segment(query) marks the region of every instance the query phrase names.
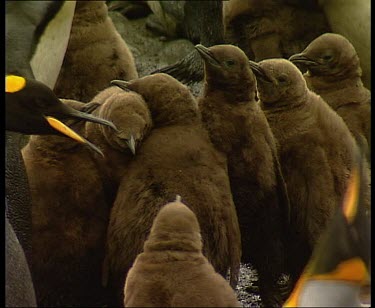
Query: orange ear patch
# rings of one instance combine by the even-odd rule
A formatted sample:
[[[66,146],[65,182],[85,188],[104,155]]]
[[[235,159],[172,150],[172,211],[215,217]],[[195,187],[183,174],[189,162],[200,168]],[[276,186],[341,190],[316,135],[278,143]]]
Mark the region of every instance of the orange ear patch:
[[[349,223],[351,223],[354,219],[357,212],[358,206],[359,195],[360,185],[360,176],[359,172],[358,167],[354,167],[352,174],[349,180],[348,187],[344,197],[343,207],[343,211],[346,218]]]
[[[6,77],[6,93],[12,93],[17,92],[24,88],[26,84],[26,82],[25,78],[18,76],[13,75],[9,75],[7,76]]]

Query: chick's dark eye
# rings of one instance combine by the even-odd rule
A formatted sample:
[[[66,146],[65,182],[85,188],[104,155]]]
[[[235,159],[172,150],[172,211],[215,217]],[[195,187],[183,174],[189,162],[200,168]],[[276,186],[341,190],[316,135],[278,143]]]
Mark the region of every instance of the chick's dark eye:
[[[325,55],[322,57],[324,59],[322,60],[329,61],[332,59],[332,55],[327,55],[329,54]]]
[[[236,64],[237,63],[233,60],[228,60],[225,62],[228,66],[232,66]]]
[[[282,75],[278,77],[277,76],[277,80],[281,83],[283,83],[287,81],[287,77],[283,75]]]

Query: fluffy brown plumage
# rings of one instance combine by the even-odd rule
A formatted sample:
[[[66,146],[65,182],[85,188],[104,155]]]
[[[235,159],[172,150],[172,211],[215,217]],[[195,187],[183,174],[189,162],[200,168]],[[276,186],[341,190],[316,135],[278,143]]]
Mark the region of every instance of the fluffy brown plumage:
[[[107,194],[112,205],[115,198],[118,186],[129,163],[134,157],[142,141],[150,132],[152,125],[152,121],[150,112],[146,104],[141,96],[133,92],[127,92],[117,87],[109,87],[101,92],[93,98],[92,102],[87,106],[89,109],[91,104],[97,104],[96,108],[92,112],[92,114],[111,121],[117,124],[118,131],[104,129],[98,125],[93,125],[86,123],[86,128],[85,130],[87,138],[100,147],[105,157],[98,157],[97,164],[105,185]],[[136,152],[133,155],[132,151]]]
[[[288,225],[289,205],[286,188],[279,165],[274,138],[265,116],[256,98],[256,79],[250,68],[248,59],[242,50],[232,45],[218,45],[206,48],[201,45],[196,46],[205,61],[205,83],[204,94],[199,100],[199,105],[202,115],[202,120],[209,133],[212,142],[219,151],[226,155],[228,162],[228,172],[234,201],[238,215],[240,225],[242,242],[242,262],[251,262],[258,271],[260,292],[263,303],[268,306],[281,304],[281,295],[277,288],[277,281],[284,269],[285,237],[285,226]]]
[[[29,180],[32,202],[32,220],[33,224],[32,243],[32,271],[38,306],[96,306],[105,304],[105,291],[101,285],[101,266],[103,261],[105,240],[109,214],[109,206],[105,197],[100,175],[97,168],[91,151],[69,138],[57,136],[47,136],[33,135],[22,151]],[[74,129],[82,134],[85,122],[75,123]],[[78,109],[84,104],[74,101],[64,101],[71,106]]]
[[[289,241],[294,245],[291,254],[289,268],[291,272],[293,279],[297,279],[310,256],[311,252],[319,237],[335,210],[341,203],[353,163],[354,153],[356,145],[352,135],[343,121],[327,104],[323,99],[308,89],[301,73],[290,61],[283,59],[262,60],[259,64],[251,62],[252,70],[257,74],[259,96],[266,116],[279,146],[280,163],[287,186],[291,205],[291,225],[294,229]]]
[[[289,59],[294,63],[301,64],[307,67],[308,71],[304,76],[308,86],[311,90],[318,94],[340,115],[359,144],[370,145],[371,139],[371,93],[368,89],[364,87],[361,78],[362,72],[358,55],[354,47],[346,38],[341,35],[332,33],[325,33],[317,38],[309,44],[303,52],[295,55]]]
[[[150,135],[143,143],[133,161],[129,164],[119,188],[117,197],[112,210],[108,229],[106,261],[104,270],[107,275],[108,284],[117,291],[117,304],[123,304],[123,288],[125,276],[138,254],[142,251],[143,245],[151,228],[153,220],[162,206],[172,201],[178,193],[196,215],[201,226],[203,242],[203,252],[218,273],[225,275],[230,268],[232,287],[237,283],[241,252],[240,235],[236,213],[230,190],[225,158],[214,149],[205,130],[201,125],[197,104],[188,88],[166,74],[156,74],[132,81],[124,86],[142,95],[150,109],[154,125]]]
[[[138,77],[138,75],[133,57],[125,42],[117,31],[112,21],[108,15],[108,11],[105,1],[77,1],[69,42],[62,67],[54,90],[57,96],[65,98],[74,99],[84,102],[88,102],[100,91],[108,87],[111,80],[116,78],[127,80],[133,79]]]
[[[226,39],[232,43],[237,45],[247,54],[249,58],[258,61],[269,58],[288,57],[302,49],[310,41],[321,34],[330,30],[324,13],[319,9],[315,0],[296,1],[284,0],[230,0],[228,1],[223,1],[223,13],[226,30]]]
[[[138,255],[126,279],[124,291],[124,307],[241,307],[234,291],[223,277],[217,273],[202,252],[202,243],[199,224],[195,214],[186,206],[182,203],[176,201],[162,207],[154,220],[149,237],[145,243],[143,252]]]

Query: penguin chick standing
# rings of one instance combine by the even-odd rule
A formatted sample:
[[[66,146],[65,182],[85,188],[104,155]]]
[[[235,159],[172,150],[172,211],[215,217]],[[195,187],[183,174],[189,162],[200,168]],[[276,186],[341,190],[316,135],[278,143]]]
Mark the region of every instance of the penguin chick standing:
[[[73,99],[84,102],[88,102],[100,91],[106,88],[110,81],[117,78],[127,80],[133,79],[138,77],[138,75],[133,57],[125,42],[117,31],[112,21],[108,15],[107,7],[104,1],[77,1],[70,38],[61,71],[56,84],[54,90],[58,97]]]
[[[252,68],[257,77],[259,97],[264,111],[279,146],[280,163],[287,186],[291,205],[291,225],[294,229],[290,239],[292,246],[289,268],[293,281],[298,278],[311,255],[312,250],[326,225],[341,202],[352,167],[356,145],[355,141],[344,122],[326,103],[323,99],[308,89],[301,72],[290,61],[283,59],[270,59],[258,63],[250,62]],[[369,178],[367,173],[366,186],[366,204],[369,209]]]
[[[133,92],[127,92],[117,87],[109,87],[101,92],[93,98],[92,103],[98,104],[97,109],[92,112],[92,114],[117,124],[117,131],[104,129],[100,125],[86,123],[85,131],[87,138],[100,147],[105,157],[97,157],[97,164],[106,187],[107,194],[112,205],[115,198],[118,187],[128,164],[132,160],[143,140],[150,132],[152,125],[152,121],[150,112],[142,97],[138,94]]]
[[[142,95],[148,105],[153,119],[153,128],[148,138],[144,140],[134,159],[129,165],[124,175],[112,210],[108,229],[106,261],[104,270],[111,285],[117,290],[119,298],[117,304],[123,304],[122,292],[126,274],[137,256],[141,251],[155,217],[161,207],[175,198],[176,194],[181,195],[184,202],[196,214],[202,230],[203,252],[218,273],[225,276],[230,268],[230,282],[233,287],[237,284],[241,253],[240,235],[237,217],[230,190],[225,157],[217,152],[211,144],[207,133],[201,125],[197,104],[188,88],[167,74],[154,74],[130,82],[114,81],[113,83]]]
[[[32,221],[33,225],[32,242],[33,251],[32,260],[32,271],[38,306],[42,307],[93,306],[106,304],[105,290],[101,285],[101,269],[104,256],[105,240],[109,214],[109,205],[106,198],[101,180],[101,176],[89,151],[70,139],[58,136],[45,136],[33,135],[22,151],[28,176],[32,201]],[[72,108],[78,109],[84,104],[74,101],[64,101]],[[83,132],[85,122],[78,122],[77,127],[78,132]]]
[[[338,34],[330,33],[325,33],[310,43],[302,53],[296,54],[291,57],[290,61],[296,64],[301,64],[307,67],[308,71],[304,76],[309,88],[323,98],[343,119],[355,138],[359,143],[364,142],[369,145],[371,141],[371,93],[363,84],[361,78],[362,72],[358,55],[352,44],[344,37]]]
[[[243,51],[237,47],[230,45],[218,45],[207,48],[201,45],[196,46],[205,63],[205,81],[204,94],[199,100],[199,105],[202,115],[202,120],[209,133],[212,142],[218,150],[226,155],[228,162],[228,170],[233,198],[238,215],[241,232],[242,244],[242,262],[251,262],[258,271],[261,300],[266,306],[281,304],[281,295],[277,289],[277,281],[284,269],[285,235],[289,214],[289,203],[285,186],[278,160],[275,142],[270,128],[264,114],[255,98],[256,94],[256,79],[250,68],[247,57]]]
[[[148,238],[144,245],[143,252],[138,255],[132,267],[129,271],[125,284],[124,293],[124,307],[130,307],[210,307],[241,307],[234,291],[223,277],[217,273],[202,252],[202,243],[199,224],[195,214],[183,203],[176,201],[163,206],[155,218]]]

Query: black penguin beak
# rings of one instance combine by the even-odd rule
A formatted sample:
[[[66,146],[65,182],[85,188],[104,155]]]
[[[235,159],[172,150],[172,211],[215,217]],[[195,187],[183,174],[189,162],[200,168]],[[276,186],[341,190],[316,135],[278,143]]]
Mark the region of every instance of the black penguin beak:
[[[131,91],[129,87],[130,86],[130,82],[122,80],[112,80],[111,83],[111,85],[113,85],[117,86],[125,91],[129,92],[130,91]]]
[[[302,64],[308,66],[315,66],[319,64],[315,62],[315,61],[305,56],[304,53],[299,53],[294,55],[289,58],[289,61],[295,64]]]
[[[216,59],[211,51],[206,47],[200,44],[196,44],[195,48],[199,53],[205,62],[210,64],[216,66],[220,65],[220,62]]]
[[[100,118],[99,118],[88,113],[82,112],[69,107],[69,106],[64,105],[65,113],[67,116],[96,123],[104,125],[110,127],[116,131],[118,131],[118,130],[115,125],[111,122],[107,120]]]
[[[272,82],[272,81],[266,74],[263,68],[257,63],[253,61],[249,60],[249,63],[250,67],[257,78],[259,78],[264,81],[268,82]]]
[[[60,121],[53,117],[49,116],[44,116],[49,125],[56,130],[70,138],[89,147],[93,150],[95,151],[103,157],[104,157],[104,155],[102,151],[93,144],[75,132],[67,126]]]
[[[135,145],[135,139],[133,135],[131,134],[129,139],[127,141],[128,146],[134,156],[136,154]]]

